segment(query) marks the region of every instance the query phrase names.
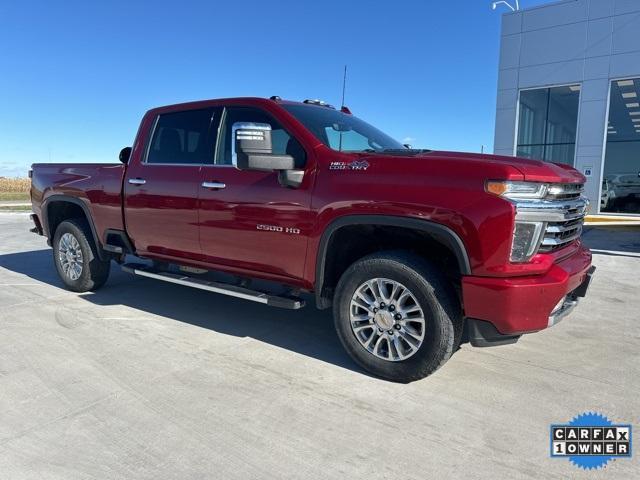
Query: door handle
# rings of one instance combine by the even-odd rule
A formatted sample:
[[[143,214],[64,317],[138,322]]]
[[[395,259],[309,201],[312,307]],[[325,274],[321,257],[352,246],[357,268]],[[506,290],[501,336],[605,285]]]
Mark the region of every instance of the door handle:
[[[204,188],[211,189],[222,189],[226,188],[226,184],[225,183],[217,182],[206,182],[206,181],[202,183],[202,187]]]
[[[128,180],[129,185],[130,184],[137,185],[142,185],[146,184],[146,180],[145,180],[141,178],[132,178]]]

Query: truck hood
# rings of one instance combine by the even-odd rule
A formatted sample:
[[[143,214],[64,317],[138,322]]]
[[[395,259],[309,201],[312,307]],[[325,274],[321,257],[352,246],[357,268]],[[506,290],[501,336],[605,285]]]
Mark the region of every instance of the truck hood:
[[[507,164],[521,172],[526,181],[546,182],[555,183],[586,183],[586,178],[581,173],[569,165],[528,159],[519,157],[502,156],[498,155],[468,153],[441,151],[433,151],[423,155],[426,157],[435,157],[443,159],[475,161],[489,163]]]

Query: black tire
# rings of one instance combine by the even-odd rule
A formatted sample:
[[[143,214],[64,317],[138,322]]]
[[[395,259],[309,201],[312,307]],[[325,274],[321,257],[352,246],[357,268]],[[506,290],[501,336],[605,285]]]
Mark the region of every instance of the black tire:
[[[110,261],[102,261],[98,256],[95,244],[89,227],[85,220],[81,219],[71,219],[61,222],[55,232],[53,242],[53,252],[54,262],[59,275],[65,285],[69,290],[77,292],[83,292],[94,291],[104,285],[108,278],[110,270]],[[61,240],[65,234],[70,234],[76,239],[82,254],[82,265],[81,272],[77,278],[71,278],[65,271],[59,254],[61,249]]]
[[[352,264],[341,277],[337,286],[333,303],[335,327],[341,342],[348,353],[359,365],[369,372],[379,377],[396,382],[406,383],[421,379],[433,373],[447,361],[458,347],[462,333],[463,322],[459,302],[452,286],[438,269],[417,255],[402,251],[379,252],[365,257]],[[370,352],[360,343],[351,327],[350,308],[352,298],[358,288],[365,282],[375,278],[385,278],[399,283],[408,288],[416,299],[425,316],[424,337],[423,342],[413,355],[404,360],[392,361],[381,359]]]

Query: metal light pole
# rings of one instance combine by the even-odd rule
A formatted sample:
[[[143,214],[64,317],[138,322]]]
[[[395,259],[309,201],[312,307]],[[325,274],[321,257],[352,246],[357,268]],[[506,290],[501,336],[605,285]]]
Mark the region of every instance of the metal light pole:
[[[517,11],[520,10],[519,1],[520,0],[515,0],[515,8],[512,4],[505,0],[500,0],[492,3],[492,9],[495,10],[499,6],[497,5],[503,4],[513,11]]]

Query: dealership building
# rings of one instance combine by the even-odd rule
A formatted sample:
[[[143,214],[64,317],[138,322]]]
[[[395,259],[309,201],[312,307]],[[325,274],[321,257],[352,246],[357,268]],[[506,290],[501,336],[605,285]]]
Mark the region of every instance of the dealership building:
[[[567,0],[502,15],[502,26],[494,149],[496,154],[513,155],[564,163],[574,166],[588,178],[584,193],[590,198],[592,213],[627,215],[640,214],[640,0]]]

